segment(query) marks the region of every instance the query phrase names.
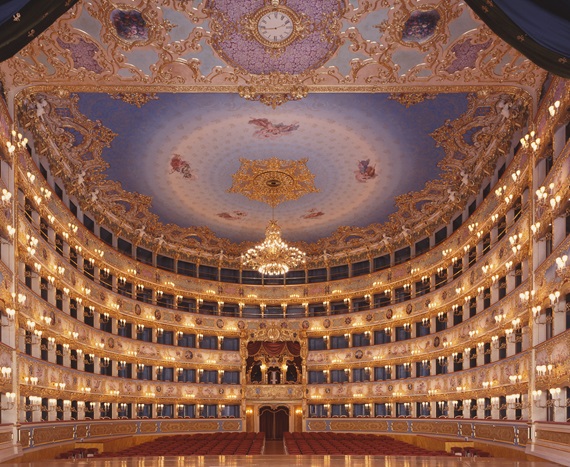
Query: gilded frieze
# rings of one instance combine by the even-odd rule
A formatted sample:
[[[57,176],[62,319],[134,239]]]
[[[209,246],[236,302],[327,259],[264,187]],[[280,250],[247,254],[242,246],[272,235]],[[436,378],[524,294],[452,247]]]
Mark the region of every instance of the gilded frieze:
[[[101,436],[116,435],[120,435],[135,434],[137,431],[137,423],[135,422],[126,423],[123,422],[119,423],[91,423],[89,431],[91,437]]]
[[[158,423],[156,422],[142,422],[140,423],[140,427],[139,429],[141,433],[154,433],[158,431]]]
[[[311,431],[325,431],[326,427],[326,422],[321,420],[308,420],[307,423],[308,429]]]
[[[54,427],[38,428],[34,428],[33,433],[34,445],[37,446],[44,444],[48,444],[52,443],[68,441],[74,439],[74,425],[67,425],[65,426]]]

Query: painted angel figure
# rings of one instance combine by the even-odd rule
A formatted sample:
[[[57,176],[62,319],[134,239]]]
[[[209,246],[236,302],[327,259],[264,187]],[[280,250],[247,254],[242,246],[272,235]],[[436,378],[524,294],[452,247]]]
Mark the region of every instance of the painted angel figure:
[[[376,177],[376,173],[375,166],[370,165],[370,159],[362,160],[358,161],[358,171],[355,172],[355,178],[360,182],[364,183],[368,180]]]
[[[281,123],[274,124],[266,118],[252,118],[248,123],[260,128],[254,132],[254,136],[262,139],[269,138],[277,138],[281,136],[286,135],[291,133],[299,128],[299,124],[296,123],[288,125]]]

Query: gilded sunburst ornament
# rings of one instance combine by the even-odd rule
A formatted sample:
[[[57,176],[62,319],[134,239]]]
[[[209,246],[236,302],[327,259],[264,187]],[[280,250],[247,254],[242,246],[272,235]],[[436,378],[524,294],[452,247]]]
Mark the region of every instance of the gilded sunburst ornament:
[[[240,193],[252,200],[263,202],[274,207],[284,202],[298,199],[306,194],[319,191],[314,185],[314,176],[306,166],[308,159],[294,160],[282,160],[274,157],[269,159],[256,160],[240,159],[241,165],[238,171],[232,175],[233,183],[228,192],[233,193]]]

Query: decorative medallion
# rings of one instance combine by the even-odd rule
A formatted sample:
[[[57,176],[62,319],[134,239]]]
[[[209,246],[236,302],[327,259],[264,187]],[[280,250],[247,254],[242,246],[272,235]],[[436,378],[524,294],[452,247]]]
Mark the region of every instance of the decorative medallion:
[[[120,8],[116,8],[111,12],[110,17],[115,32],[119,39],[124,41],[133,43],[138,41],[146,43],[149,38],[149,33],[146,21],[145,20],[140,12],[136,10],[129,10]]]
[[[322,0],[318,2],[308,2],[301,0],[287,0],[286,5],[280,1],[265,2],[246,0],[236,0],[229,2],[221,0],[208,0],[206,4],[205,12],[210,15],[212,34],[211,44],[213,48],[223,60],[232,65],[253,74],[263,75],[275,72],[296,75],[323,65],[336,51],[340,44],[339,30],[346,5],[344,0]]]
[[[241,165],[238,171],[233,176],[233,185],[227,192],[234,193],[241,193],[249,199],[263,202],[274,207],[286,201],[295,200],[309,193],[320,191],[314,185],[314,176],[306,166],[307,158],[296,161],[292,160],[282,160],[275,157],[269,159],[255,160],[240,159]]]
[[[404,25],[402,32],[402,42],[407,43],[422,43],[430,39],[435,33],[441,17],[437,10],[429,9],[431,10],[417,10],[412,12]]]

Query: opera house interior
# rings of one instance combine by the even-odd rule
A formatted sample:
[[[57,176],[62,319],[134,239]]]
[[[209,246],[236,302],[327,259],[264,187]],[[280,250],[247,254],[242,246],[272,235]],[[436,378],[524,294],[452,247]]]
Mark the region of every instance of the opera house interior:
[[[400,453],[427,449],[454,457],[473,455],[568,464],[570,445],[570,125],[569,11],[556,17],[553,2],[493,0],[161,0],[13,0],[0,7],[0,462],[51,460],[65,452],[110,456],[128,447],[127,457],[145,451],[144,444],[168,439],[170,452],[181,452],[182,435],[204,443],[198,454],[254,454],[275,439],[284,445],[284,454],[343,454],[346,445],[363,454],[365,440],[403,442]],[[540,35],[519,18],[543,21]]]

